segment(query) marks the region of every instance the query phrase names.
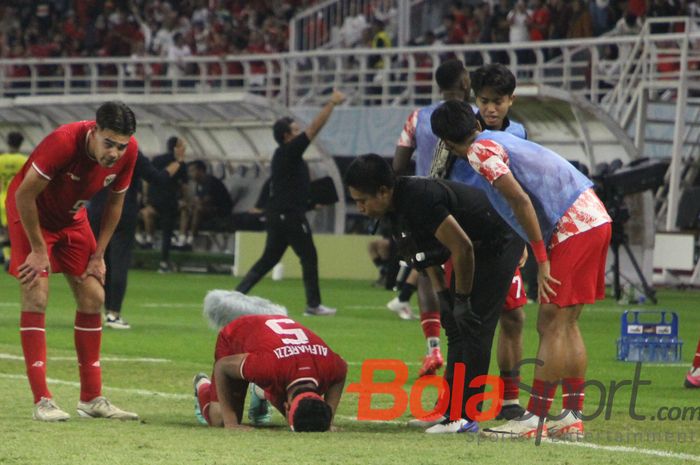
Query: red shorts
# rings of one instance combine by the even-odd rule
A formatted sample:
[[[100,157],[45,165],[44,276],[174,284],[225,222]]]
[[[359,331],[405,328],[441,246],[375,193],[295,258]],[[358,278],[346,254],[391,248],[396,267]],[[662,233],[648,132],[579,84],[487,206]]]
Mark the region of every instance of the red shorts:
[[[611,224],[607,223],[584,232],[570,237],[552,248],[550,252],[551,276],[560,281],[560,285],[551,286],[558,294],[549,301],[560,307],[567,307],[580,304],[591,304],[605,297],[605,271],[606,261],[611,234]]]
[[[46,244],[52,273],[64,273],[75,276],[80,276],[86,270],[90,256],[96,251],[96,241],[88,221],[84,219],[57,231],[52,231],[42,228],[42,234]],[[31,251],[31,246],[20,220],[15,218],[8,218],[8,229],[11,245],[11,258],[9,271],[13,276],[17,276],[19,266],[23,264]]]
[[[527,296],[523,284],[522,276],[519,268],[517,269],[512,279],[512,283],[503,308],[501,312],[508,312],[524,306],[527,302]]]

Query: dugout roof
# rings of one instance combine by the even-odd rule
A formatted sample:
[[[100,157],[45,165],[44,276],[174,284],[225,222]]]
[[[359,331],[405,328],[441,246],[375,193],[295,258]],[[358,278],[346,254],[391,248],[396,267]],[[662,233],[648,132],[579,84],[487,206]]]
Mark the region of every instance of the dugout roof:
[[[21,151],[28,153],[50,132],[59,125],[80,120],[93,119],[100,104],[109,100],[122,100],[132,108],[137,118],[137,137],[140,149],[149,157],[166,152],[166,140],[173,135],[182,136],[188,143],[187,160],[205,159],[213,163],[215,172],[223,165],[258,165],[265,172],[277,145],[272,136],[271,126],[277,118],[292,115],[288,110],[263,97],[244,93],[224,93],[169,95],[105,94],[101,95],[28,96],[0,100],[0,147],[4,147],[6,134],[11,131],[19,131],[26,137]],[[331,218],[332,230],[340,233],[344,228],[345,206],[342,183],[336,164],[316,139],[305,154],[313,178],[327,176],[332,177],[341,200],[335,207]]]

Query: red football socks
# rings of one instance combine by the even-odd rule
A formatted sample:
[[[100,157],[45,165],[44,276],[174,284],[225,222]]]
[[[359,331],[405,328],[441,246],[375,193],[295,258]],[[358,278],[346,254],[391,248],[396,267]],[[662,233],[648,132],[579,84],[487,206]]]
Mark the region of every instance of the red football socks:
[[[521,379],[519,370],[505,371],[501,370],[500,376],[503,381],[504,385],[503,399],[505,405],[518,403],[519,395],[519,384]]]
[[[89,314],[76,312],[74,332],[75,345],[78,359],[81,385],[80,401],[87,402],[101,395],[101,379],[100,352],[102,328],[101,314]]]
[[[46,374],[46,362],[47,358],[46,353],[45,314],[41,313],[21,311],[20,330],[20,335],[28,379],[34,398],[34,403],[39,402],[42,397],[51,398],[51,394],[47,387]]]
[[[585,396],[584,391],[584,378],[565,378],[562,380],[563,400],[563,408],[565,409],[577,411],[582,411]]]
[[[436,337],[437,339],[440,335],[440,312],[422,312],[420,315],[421,325],[425,338]]]
[[[211,423],[209,416],[209,408],[211,400],[211,390],[213,387],[211,383],[205,382],[200,385],[197,392],[197,398],[199,405],[200,410],[202,415],[209,425]]]
[[[528,404],[527,410],[533,414],[542,417],[547,415],[551,406],[553,398],[556,392],[557,384],[556,382],[548,382],[538,379],[534,379],[530,400]]]

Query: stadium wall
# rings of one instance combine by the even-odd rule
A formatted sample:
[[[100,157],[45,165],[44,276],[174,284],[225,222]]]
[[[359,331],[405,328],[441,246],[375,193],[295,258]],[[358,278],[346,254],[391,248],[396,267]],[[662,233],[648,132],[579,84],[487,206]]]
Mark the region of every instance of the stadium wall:
[[[314,241],[318,254],[318,260],[319,276],[325,279],[335,278],[348,279],[361,279],[372,280],[377,277],[377,270],[372,263],[367,253],[367,247],[370,242],[376,240],[378,236],[358,235],[314,234]],[[265,232],[246,232],[238,231],[235,237],[236,250],[233,273],[237,277],[243,276],[252,266],[262,254],[264,247],[266,236]],[[298,257],[294,253],[292,249],[288,248],[280,262],[284,268],[284,278],[302,278],[302,272]]]

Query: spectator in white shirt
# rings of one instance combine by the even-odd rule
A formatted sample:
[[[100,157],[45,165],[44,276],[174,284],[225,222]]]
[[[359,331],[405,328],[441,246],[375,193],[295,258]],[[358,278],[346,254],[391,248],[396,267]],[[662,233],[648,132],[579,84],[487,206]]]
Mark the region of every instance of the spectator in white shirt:
[[[364,15],[359,9],[356,1],[351,1],[350,6],[349,13],[346,17],[340,32],[341,36],[341,46],[349,48],[356,46],[360,41],[362,37],[362,33],[369,25]]]
[[[187,73],[187,63],[183,62],[183,58],[188,57],[192,55],[190,47],[185,42],[184,38],[181,33],[176,33],[173,38],[174,42],[172,46],[168,49],[167,58],[169,60],[168,67],[167,76],[174,79],[184,77]]]

